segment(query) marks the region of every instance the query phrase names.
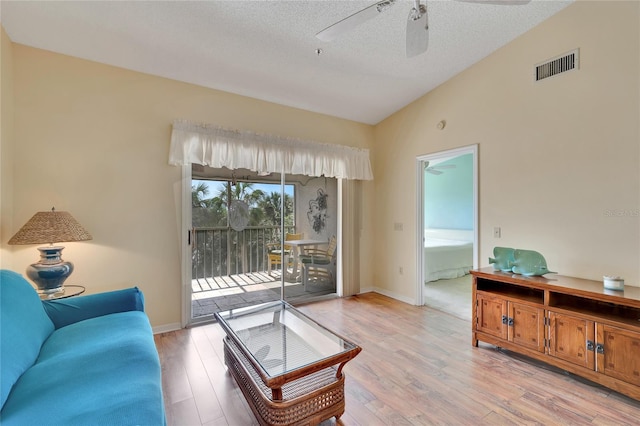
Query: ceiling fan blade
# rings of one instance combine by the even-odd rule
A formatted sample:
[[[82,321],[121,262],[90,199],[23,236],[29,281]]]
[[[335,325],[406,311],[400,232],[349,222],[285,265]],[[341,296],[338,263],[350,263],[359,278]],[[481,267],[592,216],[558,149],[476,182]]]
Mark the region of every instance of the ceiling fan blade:
[[[320,40],[328,42],[353,29],[365,22],[377,16],[395,4],[397,0],[384,0],[376,3],[349,16],[317,33],[316,36]]]
[[[455,0],[457,1],[471,3],[485,4],[500,5],[523,5],[527,4],[531,2],[531,0]]]
[[[416,4],[417,7],[412,8],[407,21],[406,42],[406,56],[409,58],[422,54],[427,50],[429,38],[428,27],[428,16],[426,6]]]
[[[439,165],[433,166],[433,168],[442,169],[452,169],[456,168],[456,165],[450,164],[452,165]]]
[[[430,168],[426,169],[426,172],[429,173],[436,175],[444,174],[443,173],[443,172],[436,170],[432,168]]]

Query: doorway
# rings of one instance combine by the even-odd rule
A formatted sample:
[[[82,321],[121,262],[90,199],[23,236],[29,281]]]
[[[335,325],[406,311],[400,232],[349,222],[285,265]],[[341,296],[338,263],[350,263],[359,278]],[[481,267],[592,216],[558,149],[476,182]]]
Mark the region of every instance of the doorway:
[[[416,159],[417,198],[417,227],[420,231],[417,250],[417,269],[416,298],[419,305],[427,305],[466,319],[470,319],[471,295],[471,283],[469,271],[478,267],[478,184],[477,145],[459,148],[420,156]]]
[[[335,297],[337,281],[335,272],[330,275],[307,274],[303,281],[302,261],[294,262],[294,248],[284,244],[289,256],[272,255],[272,250],[280,251],[282,235],[295,234],[307,241],[317,241],[321,246],[337,233],[338,206],[337,179],[287,175],[282,179],[280,173],[260,174],[243,169],[216,169],[193,164],[190,177],[190,240],[189,291],[187,296],[189,307],[188,323],[209,321],[216,312],[283,299],[295,304],[323,297]]]

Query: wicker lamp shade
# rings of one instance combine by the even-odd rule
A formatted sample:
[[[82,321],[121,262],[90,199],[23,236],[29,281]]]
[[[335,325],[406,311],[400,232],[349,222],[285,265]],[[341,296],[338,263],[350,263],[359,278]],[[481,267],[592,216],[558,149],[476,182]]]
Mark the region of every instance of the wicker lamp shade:
[[[67,212],[57,212],[53,207],[51,211],[38,212],[9,240],[8,244],[13,245],[40,244],[47,243],[51,245],[44,247],[39,247],[40,257],[39,262],[30,265],[26,271],[27,275],[37,286],[39,291],[49,295],[64,292],[63,283],[73,273],[74,265],[70,262],[64,261],[61,257],[62,246],[53,246],[53,243],[91,240],[92,236]]]
[[[39,212],[34,215],[8,242],[9,245],[18,245],[67,242],[91,240],[92,236],[74,219],[70,213],[62,211],[56,211],[53,208],[51,211]]]

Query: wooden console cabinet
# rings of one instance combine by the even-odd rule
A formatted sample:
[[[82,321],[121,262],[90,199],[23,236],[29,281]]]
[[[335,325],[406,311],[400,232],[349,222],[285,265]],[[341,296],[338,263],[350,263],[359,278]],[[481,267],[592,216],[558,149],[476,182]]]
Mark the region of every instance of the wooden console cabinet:
[[[640,288],[627,286],[623,292],[604,289],[602,282],[555,275],[544,277],[530,277],[497,271],[490,267],[471,271],[473,278],[472,311],[472,343],[475,347],[481,341],[519,353],[555,366],[634,398],[640,400]]]

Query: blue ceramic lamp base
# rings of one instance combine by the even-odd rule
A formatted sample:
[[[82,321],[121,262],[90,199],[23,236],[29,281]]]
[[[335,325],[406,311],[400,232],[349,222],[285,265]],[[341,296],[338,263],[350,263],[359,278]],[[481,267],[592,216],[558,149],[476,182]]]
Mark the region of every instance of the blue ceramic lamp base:
[[[65,261],[61,258],[61,251],[65,248],[62,246],[47,246],[38,248],[41,258],[39,262],[30,265],[26,271],[27,276],[37,285],[38,291],[47,294],[56,293],[62,291],[64,281],[70,276],[73,271],[73,263]]]

